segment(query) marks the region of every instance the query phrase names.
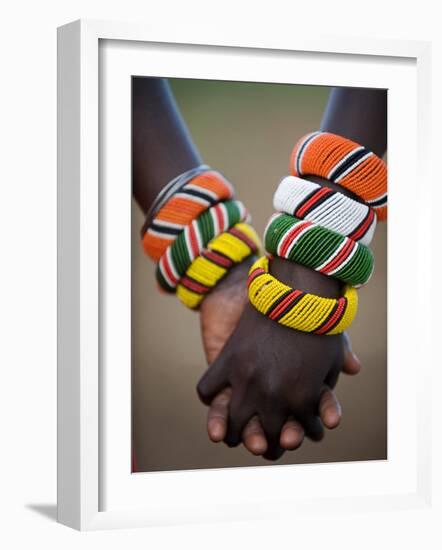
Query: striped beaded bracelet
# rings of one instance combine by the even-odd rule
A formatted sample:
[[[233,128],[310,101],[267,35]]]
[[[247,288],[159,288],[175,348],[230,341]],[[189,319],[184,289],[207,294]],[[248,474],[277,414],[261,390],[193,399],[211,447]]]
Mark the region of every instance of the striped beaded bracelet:
[[[142,240],[144,250],[153,260],[158,261],[167,249],[188,225],[202,213],[212,206],[223,200],[231,199],[234,194],[233,186],[218,172],[208,169],[204,172],[204,166],[190,180],[182,179],[181,183],[174,193],[158,210],[151,221],[143,227],[145,231]],[[187,173],[175,179],[183,178]],[[189,171],[190,175],[195,171]]]
[[[236,224],[247,220],[249,216],[247,211],[241,202],[236,200],[232,200],[219,203],[202,213],[197,219],[192,221],[177,237],[161,257],[157,265],[156,276],[160,287],[167,292],[174,292],[181,278],[194,260],[208,244],[211,240]]]
[[[295,146],[291,156],[290,165],[291,174],[296,176],[309,175],[315,175],[329,180],[346,188],[362,199],[371,207],[375,209],[379,220],[385,220],[387,216],[387,169],[384,161],[364,147],[346,138],[328,132],[313,132],[300,139]]]
[[[269,261],[267,257],[263,256],[254,263],[249,272],[248,285],[248,293],[251,304],[260,312],[281,324],[296,330],[318,334],[331,335],[338,334],[346,330],[353,320],[357,312],[358,298],[356,289],[347,285],[343,292],[343,296],[338,299],[321,297],[291,288],[279,281],[269,273]]]
[[[365,245],[370,244],[376,227],[376,215],[373,209],[366,205],[350,198],[325,186],[293,176],[286,176],[280,183],[274,195],[273,204],[275,210],[287,213],[301,219],[312,221],[319,225],[348,237]]]
[[[145,221],[141,230],[141,237],[143,237],[146,231],[159,211],[172,197],[176,193],[186,184],[188,183],[197,176],[203,173],[211,170],[209,166],[204,164],[202,164],[180,174],[167,183],[161,190],[156,197],[151,206],[146,214]]]
[[[269,253],[306,266],[326,275],[334,277],[352,286],[361,286],[367,283],[372,274],[374,266],[374,258],[370,249],[340,234],[320,226],[310,221],[300,220],[292,216],[282,213],[275,213],[270,219],[265,230],[264,236],[265,248]]]
[[[261,246],[259,238],[254,230],[249,224],[239,223],[212,240],[196,259],[191,264],[177,286],[177,295],[183,304],[192,309],[197,309],[207,294],[214,288],[233,266],[240,263],[250,256],[257,253]]]

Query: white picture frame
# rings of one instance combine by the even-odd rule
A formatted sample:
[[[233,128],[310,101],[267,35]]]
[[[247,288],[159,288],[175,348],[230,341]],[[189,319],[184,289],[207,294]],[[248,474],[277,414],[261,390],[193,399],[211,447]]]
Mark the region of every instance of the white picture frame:
[[[142,25],[113,22],[76,21],[58,29],[58,499],[58,522],[81,530],[158,525],[247,518],[281,517],[292,512],[306,513],[333,505],[337,511],[428,507],[431,500],[431,432],[427,421],[431,414],[431,332],[413,326],[413,336],[418,345],[411,349],[411,331],[399,323],[401,296],[412,281],[421,281],[408,314],[432,316],[428,289],[431,285],[431,258],[428,241],[420,237],[430,234],[432,184],[429,167],[431,105],[428,86],[431,71],[430,42],[369,39],[339,36],[311,38],[299,32],[268,45],[262,38],[211,43],[203,36],[187,36],[185,28],[168,36]],[[109,194],[103,207],[103,190],[100,186],[100,114],[104,108],[100,103],[100,78],[112,83],[113,95],[107,102],[127,97],[127,77],[139,66],[128,64],[127,50],[152,47],[149,74],[155,76],[165,63],[180,64],[173,76],[216,78],[229,59],[232,72],[238,59],[255,58],[255,63],[242,64],[242,80],[257,80],[257,62],[262,68],[262,80],[279,82],[277,63],[265,64],[265,56],[279,60],[282,68],[294,55],[305,56],[325,69],[310,84],[352,85],[327,72],[328,63],[354,63],[353,85],[382,85],[382,78],[413,79],[415,86],[401,99],[412,104],[417,116],[411,122],[407,141],[395,123],[389,129],[389,166],[391,215],[395,222],[389,234],[390,280],[395,280],[395,287],[389,286],[389,315],[398,318],[398,328],[389,324],[389,429],[391,454],[385,463],[312,465],[301,470],[306,483],[303,490],[298,466],[197,471],[131,475],[127,450],[130,362],[126,374],[110,370],[104,385],[100,341],[103,322],[102,301],[108,299],[101,285],[104,268],[127,251],[127,239],[103,262],[103,229],[109,228],[100,224],[99,210],[106,207],[111,214],[127,199],[127,195]],[[406,225],[401,213],[414,206],[415,195],[394,193],[397,178],[409,191],[418,165],[421,185],[417,187],[422,208],[416,215],[418,226],[405,243],[401,237]],[[216,509],[207,509],[202,498],[209,482],[219,487],[242,484],[249,489],[248,498],[229,502],[227,494],[218,499]],[[118,122],[120,140],[108,146],[121,150],[121,160],[110,154],[122,179],[128,177],[127,115]],[[408,452],[399,460],[406,434],[390,429],[398,423],[402,398],[415,400],[405,424],[413,434]],[[399,280],[394,278],[399,269],[402,252],[416,244],[420,261]],[[118,305],[122,321],[129,321],[118,353],[127,358],[127,336],[130,332],[130,303]],[[312,477],[335,480],[323,490],[307,489]],[[299,490],[295,497],[280,490],[291,475]],[[110,405],[118,390],[124,393],[118,418]],[[423,356],[419,380],[414,377],[412,363]],[[399,153],[407,155],[407,170],[399,165]],[[354,490],[360,477],[366,478],[366,489]],[[123,215],[119,231],[125,236],[128,218]],[[112,415],[113,439],[109,438],[106,421]],[[118,274],[128,285],[129,266]],[[400,365],[402,378],[400,391],[395,384]],[[101,64],[103,60],[112,68],[103,76]],[[104,41],[117,47],[102,51]],[[377,63],[378,70],[370,72],[370,62]],[[209,63],[214,55],[219,56],[217,64]],[[140,505],[141,496],[147,494],[145,505]],[[259,481],[260,495],[252,488]],[[400,110],[389,102],[389,111]],[[120,451],[114,444],[121,437]],[[197,496],[188,493],[191,485]],[[393,78],[391,66],[398,68]]]

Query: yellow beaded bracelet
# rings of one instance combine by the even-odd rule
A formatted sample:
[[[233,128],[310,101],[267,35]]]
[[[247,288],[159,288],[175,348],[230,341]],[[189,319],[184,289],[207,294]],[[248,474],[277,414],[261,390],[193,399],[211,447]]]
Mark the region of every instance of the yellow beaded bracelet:
[[[279,281],[269,273],[269,259],[263,256],[254,263],[249,272],[248,285],[248,293],[251,304],[260,312],[281,324],[297,330],[318,334],[332,335],[341,333],[350,325],[356,315],[358,303],[357,291],[351,286],[345,286],[342,297],[338,299],[321,297],[298,290],[292,288]]]
[[[232,228],[210,241],[207,247],[191,264],[177,286],[177,295],[183,304],[192,309],[197,309],[204,298],[218,283],[234,265],[239,263],[251,255],[257,253],[261,246],[259,238],[253,228],[245,223],[237,223]]]

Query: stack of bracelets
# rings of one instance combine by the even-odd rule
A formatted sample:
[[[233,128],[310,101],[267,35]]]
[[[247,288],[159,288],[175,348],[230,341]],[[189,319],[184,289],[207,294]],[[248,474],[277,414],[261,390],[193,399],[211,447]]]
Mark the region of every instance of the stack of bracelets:
[[[372,152],[348,139],[327,132],[314,132],[304,137],[295,145],[290,161],[291,175],[284,178],[275,192],[273,204],[276,211],[269,220],[264,235],[265,247],[270,257],[276,256],[300,264],[343,282],[342,294],[339,299],[322,297],[291,288],[276,279],[269,271],[269,258],[264,256],[257,260],[250,269],[248,283],[249,302],[261,313],[283,325],[301,331],[327,335],[340,334],[351,324],[357,312],[358,298],[356,288],[366,284],[373,273],[374,259],[369,247],[378,221],[387,219],[387,172],[385,163]],[[143,250],[156,262],[156,277],[161,290],[175,294],[188,308],[197,309],[207,295],[233,267],[259,251],[261,242],[249,222],[249,214],[241,202],[235,199],[232,186],[220,173],[202,165],[180,175],[169,183],[158,196],[148,213],[142,231]],[[343,187],[356,196],[357,200],[323,185],[307,180],[301,176],[317,176]]]
[[[211,170],[208,166],[202,165],[178,176],[165,187],[157,198],[146,216],[146,221],[142,229],[142,245],[147,255],[157,262],[156,276],[160,289],[169,293],[176,293],[183,304],[192,309],[197,309],[207,294],[216,286],[232,267],[258,252],[261,246],[258,236],[249,224],[249,214],[241,202],[234,199],[233,187],[219,172]]]
[[[340,299],[317,296],[290,287],[279,281],[269,273],[269,259],[265,256],[256,261],[249,271],[248,286],[249,301],[258,311],[281,324],[300,331],[330,335],[341,333],[350,325],[356,315],[358,300],[356,288],[366,284],[373,273],[374,263],[373,254],[368,247],[374,234],[377,220],[385,220],[387,216],[387,172],[385,162],[367,149],[348,139],[327,132],[316,132],[306,135],[295,145],[290,162],[291,175],[282,180],[274,195],[274,207],[277,212],[269,220],[264,235],[265,247],[270,257],[277,256],[303,265],[326,275],[334,277],[344,284]],[[360,200],[355,200],[328,187],[303,179],[302,176],[317,176],[344,187]]]

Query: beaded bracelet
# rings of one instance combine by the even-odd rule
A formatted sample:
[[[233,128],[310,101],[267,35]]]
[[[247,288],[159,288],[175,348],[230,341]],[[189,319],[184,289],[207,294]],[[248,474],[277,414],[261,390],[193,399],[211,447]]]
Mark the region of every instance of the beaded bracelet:
[[[191,264],[177,286],[177,295],[183,304],[192,309],[197,309],[205,297],[221,280],[233,266],[240,263],[250,256],[257,253],[261,246],[259,238],[254,230],[249,224],[239,223],[212,240],[196,259]]]
[[[282,283],[269,273],[269,261],[267,257],[263,256],[254,263],[249,272],[248,285],[248,293],[251,304],[260,312],[281,324],[296,330],[318,334],[331,335],[338,334],[346,330],[353,320],[357,311],[358,299],[357,292],[353,287],[345,286],[343,292],[343,296],[338,299],[328,298],[318,296],[294,289]]]
[[[197,171],[197,175],[189,180],[182,179],[187,173],[175,179],[182,178],[180,185],[169,199],[158,210],[149,224],[144,226],[145,231],[142,240],[144,250],[153,260],[158,261],[172,243],[183,230],[187,226],[202,213],[212,206],[223,200],[231,199],[234,194],[233,186],[218,172],[210,170]]]
[[[348,189],[362,199],[371,207],[375,209],[379,220],[385,220],[387,216],[387,171],[385,162],[372,152],[349,139],[333,134],[325,132],[314,132],[301,138],[295,146],[291,156],[290,167],[291,173],[296,176],[309,175],[315,175],[327,179]]]
[[[204,164],[202,164],[178,175],[163,187],[156,197],[148,211],[145,217],[145,221],[141,230],[141,237],[143,237],[146,231],[159,211],[173,195],[177,192],[187,183],[188,183],[197,176],[203,173],[211,170],[209,166]]]
[[[167,292],[174,292],[181,278],[186,272],[192,262],[208,244],[211,240],[241,221],[247,221],[249,214],[241,202],[236,200],[219,203],[207,210],[187,226],[166,250],[157,265],[156,276],[160,287]]]
[[[264,234],[265,248],[269,253],[306,266],[326,275],[332,276],[352,286],[361,286],[367,283],[372,274],[374,266],[374,258],[370,249],[340,234],[320,226],[310,221],[300,220],[292,216],[282,213],[276,213],[270,219]]]
[[[370,244],[376,227],[376,215],[373,209],[368,206],[350,198],[325,186],[293,176],[286,176],[280,183],[274,195],[273,204],[275,210],[287,213],[301,219],[312,221],[319,225],[348,237],[365,245]]]

